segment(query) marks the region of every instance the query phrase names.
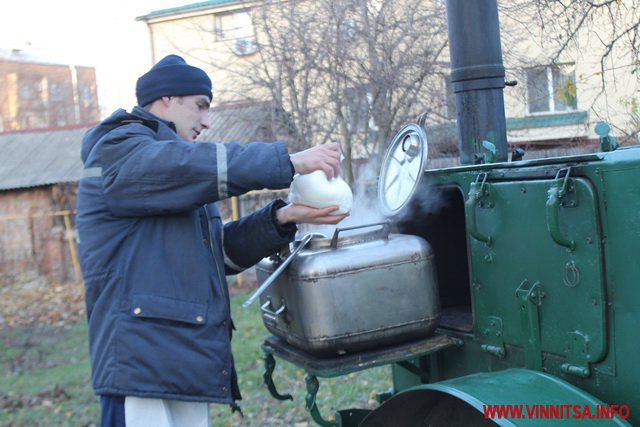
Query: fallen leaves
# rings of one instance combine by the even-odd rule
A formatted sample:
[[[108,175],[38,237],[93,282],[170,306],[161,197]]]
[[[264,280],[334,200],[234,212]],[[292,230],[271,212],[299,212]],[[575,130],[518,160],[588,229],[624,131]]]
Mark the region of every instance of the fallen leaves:
[[[10,410],[22,408],[31,408],[41,406],[47,407],[58,403],[70,399],[70,395],[60,385],[56,385],[52,390],[46,390],[35,395],[24,395],[20,394],[14,395],[0,395],[0,408]]]
[[[59,283],[33,273],[29,273],[17,276],[8,276],[0,277],[0,327],[19,327],[31,325],[45,326],[60,326],[77,322],[85,317],[84,296],[84,287],[82,282],[75,282]]]

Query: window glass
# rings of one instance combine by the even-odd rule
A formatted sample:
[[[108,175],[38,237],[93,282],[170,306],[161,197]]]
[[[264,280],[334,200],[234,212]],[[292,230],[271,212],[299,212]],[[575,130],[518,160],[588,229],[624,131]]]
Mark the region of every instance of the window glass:
[[[553,94],[555,111],[562,111],[573,110],[577,108],[576,88],[573,67],[564,66],[562,67],[555,67],[552,69],[553,73]]]
[[[20,98],[23,100],[37,100],[40,98],[42,89],[41,85],[40,80],[26,80],[20,82],[20,89],[19,87]]]
[[[223,13],[216,15],[216,36],[217,40],[230,40],[248,38],[253,38],[254,34],[254,31],[250,15],[248,11],[237,11],[239,12]]]
[[[561,112],[575,110],[577,107],[577,96],[575,80],[575,68],[573,64],[566,65],[545,67],[537,67],[526,70],[527,90],[527,106],[529,114],[538,113],[548,113]]]
[[[64,99],[64,88],[62,84],[54,81],[50,83],[49,88],[49,92],[51,101],[57,102],[65,100]]]
[[[527,104],[529,113],[545,112],[549,110],[549,86],[547,68],[545,67],[538,67],[527,70],[526,76],[527,80]]]

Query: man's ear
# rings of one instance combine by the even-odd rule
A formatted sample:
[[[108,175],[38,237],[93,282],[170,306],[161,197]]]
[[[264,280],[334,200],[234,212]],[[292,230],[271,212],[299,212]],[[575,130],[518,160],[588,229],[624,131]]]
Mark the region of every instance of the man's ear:
[[[147,110],[156,115],[162,118],[164,118],[169,106],[171,96],[166,96],[164,97],[158,98],[152,102]]]

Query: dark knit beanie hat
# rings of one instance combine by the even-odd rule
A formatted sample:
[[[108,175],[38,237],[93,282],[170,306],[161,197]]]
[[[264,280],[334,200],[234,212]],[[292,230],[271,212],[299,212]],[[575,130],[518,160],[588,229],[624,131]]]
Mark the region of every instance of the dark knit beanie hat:
[[[168,55],[161,60],[156,64],[145,74],[137,80],[136,89],[136,93],[138,105],[142,107],[164,96],[207,95],[211,101],[212,95],[212,84],[210,79],[206,73],[201,69],[187,64],[184,59],[176,55]]]

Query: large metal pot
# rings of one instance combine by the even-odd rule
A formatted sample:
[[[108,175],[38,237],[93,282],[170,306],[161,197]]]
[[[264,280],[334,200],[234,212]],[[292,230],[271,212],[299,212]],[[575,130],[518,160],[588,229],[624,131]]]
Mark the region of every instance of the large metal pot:
[[[313,238],[305,248],[300,249],[287,267],[260,296],[263,321],[269,331],[294,346],[319,356],[341,354],[385,346],[426,336],[433,332],[439,320],[439,307],[433,251],[427,241],[417,236],[390,233],[387,223],[355,227],[358,232],[352,229],[337,229],[332,238]],[[263,283],[277,268],[282,259],[264,259],[257,266],[258,283]]]

